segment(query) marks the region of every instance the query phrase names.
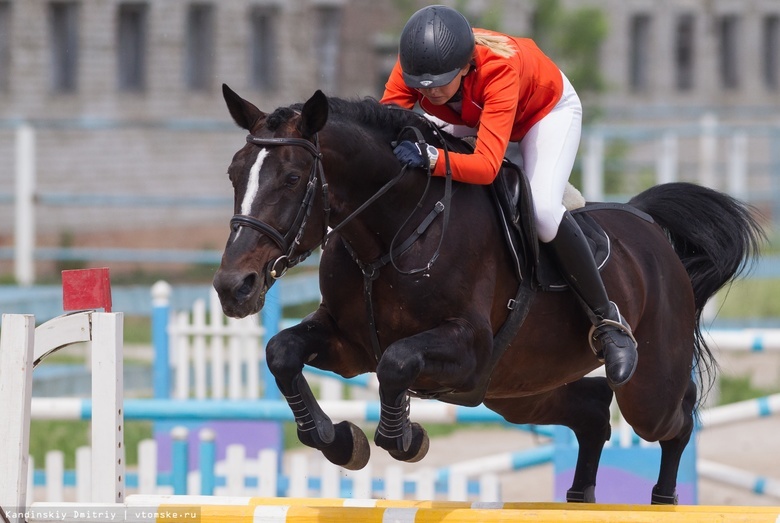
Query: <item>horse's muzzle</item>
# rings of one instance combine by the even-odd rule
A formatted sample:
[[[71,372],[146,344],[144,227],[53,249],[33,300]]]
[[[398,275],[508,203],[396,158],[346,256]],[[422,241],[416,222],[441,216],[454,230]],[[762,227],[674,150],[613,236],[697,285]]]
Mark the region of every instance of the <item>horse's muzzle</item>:
[[[266,292],[268,288],[265,276],[254,272],[235,272],[219,269],[215,275],[213,285],[218,294],[223,311],[228,317],[241,318],[259,312],[264,305]]]

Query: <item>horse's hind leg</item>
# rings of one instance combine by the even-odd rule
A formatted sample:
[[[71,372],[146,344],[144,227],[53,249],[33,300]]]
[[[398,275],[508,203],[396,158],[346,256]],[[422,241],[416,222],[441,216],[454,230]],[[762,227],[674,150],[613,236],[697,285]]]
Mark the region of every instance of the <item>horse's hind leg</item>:
[[[584,378],[569,386],[580,399],[578,407],[569,411],[564,424],[573,430],[579,445],[577,461],[572,485],[565,495],[568,502],[595,503],[595,495],[596,477],[603,447],[605,443],[611,437],[610,416],[609,408],[612,398],[612,391],[605,378]]]
[[[567,492],[566,499],[570,502],[595,502],[596,476],[603,447],[611,434],[609,409],[613,393],[605,378],[600,377],[582,379],[541,395],[516,398],[496,399],[485,400],[485,405],[500,414],[511,423],[530,423],[544,425],[554,424],[567,426],[574,432],[579,445],[577,462],[571,488]]]
[[[696,385],[692,380],[688,386],[682,404],[683,414],[686,419],[685,425],[678,435],[672,439],[660,441],[661,451],[661,462],[658,480],[652,491],[651,504],[677,504],[676,484],[682,455],[690,439],[693,429],[693,411],[696,399]]]
[[[320,323],[308,321],[292,328],[284,330],[269,340],[266,350],[268,366],[279,388],[294,414],[299,439],[303,444],[320,450],[328,460],[335,464],[351,470],[361,469],[367,464],[370,454],[370,448],[365,434],[356,426],[347,420],[334,425],[318,404],[302,372],[304,364],[327,350],[326,340],[330,339],[332,333]]]

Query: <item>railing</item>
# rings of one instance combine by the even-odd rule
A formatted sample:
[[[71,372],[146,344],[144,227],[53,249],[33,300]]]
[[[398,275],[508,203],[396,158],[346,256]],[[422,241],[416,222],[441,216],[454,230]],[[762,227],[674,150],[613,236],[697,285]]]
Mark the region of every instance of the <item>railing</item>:
[[[480,471],[459,469],[445,475],[432,467],[405,474],[402,464],[389,465],[381,475],[374,475],[370,465],[359,471],[347,471],[318,456],[296,453],[283,460],[275,450],[264,449],[256,455],[249,455],[242,445],[228,445],[224,460],[216,461],[214,435],[207,430],[202,430],[199,435],[200,440],[198,454],[201,458],[197,470],[188,470],[186,460],[174,460],[172,471],[160,472],[157,465],[157,443],[153,440],[142,440],[138,447],[138,466],[126,472],[125,486],[133,493],[147,495],[161,494],[278,497],[307,497],[367,499],[377,497],[388,499],[430,499],[500,501],[500,486],[497,475],[484,468]],[[36,471],[32,458],[29,465],[28,492],[35,493],[34,487],[45,487],[29,501],[61,502],[68,498],[81,502],[90,502],[91,450],[88,446],[76,449],[75,470],[65,470],[63,451],[53,450],[46,454],[43,468]],[[187,429],[179,427],[172,430],[176,456],[187,456]]]
[[[584,129],[580,161],[583,193],[590,200],[626,199],[624,193],[634,194],[649,184],[684,180],[700,183],[757,203],[770,212],[775,222],[780,216],[780,137],[780,126],[760,125],[743,126],[721,125],[710,115],[695,124],[654,127],[643,125],[595,125]],[[212,264],[219,263],[220,253],[215,250],[119,249],[97,247],[67,248],[37,247],[36,242],[36,216],[42,207],[100,207],[108,209],[127,206],[142,208],[196,207],[201,208],[231,207],[230,197],[186,196],[181,197],[129,194],[99,194],[76,187],[72,193],[45,191],[36,187],[36,128],[21,122],[0,122],[0,126],[15,128],[15,186],[13,194],[0,192],[0,205],[14,204],[14,233],[13,246],[0,247],[0,259],[13,260],[16,281],[24,286],[35,282],[35,260],[71,260]],[[159,122],[145,127],[158,131],[234,131],[233,127],[223,122]],[[138,123],[78,121],[46,123],[59,132],[71,130],[128,130]],[[606,179],[618,172],[622,187],[615,194]],[[614,144],[624,144],[623,152],[615,152]]]

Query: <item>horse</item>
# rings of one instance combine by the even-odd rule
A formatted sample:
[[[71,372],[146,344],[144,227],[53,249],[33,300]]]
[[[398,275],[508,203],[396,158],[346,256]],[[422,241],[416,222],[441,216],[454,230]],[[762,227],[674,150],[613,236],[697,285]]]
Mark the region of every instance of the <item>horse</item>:
[[[422,460],[430,445],[426,430],[410,418],[410,395],[459,404],[483,404],[513,424],[555,424],[570,427],[579,442],[578,459],[567,502],[595,502],[596,475],[603,446],[611,435],[609,407],[614,395],[624,418],[642,439],[661,442],[662,455],[658,478],[650,497],[652,503],[676,504],[676,479],[681,455],[691,436],[705,376],[713,377],[717,363],[701,334],[701,310],[712,295],[748,268],[758,255],[764,235],[751,207],[721,192],[687,183],[658,184],[635,196],[625,205],[602,205],[587,213],[609,236],[610,256],[601,274],[609,294],[631,326],[638,345],[639,362],[632,380],[613,391],[603,377],[587,375],[602,365],[588,345],[589,321],[572,291],[547,292],[515,270],[489,187],[453,182],[450,177],[433,177],[423,169],[405,169],[394,156],[391,143],[410,128],[428,143],[440,143],[445,134],[416,113],[382,105],[373,99],[347,100],[329,97],[319,91],[306,101],[265,113],[223,84],[223,95],[231,117],[249,135],[230,163],[227,173],[234,189],[234,214],[225,250],[213,282],[226,316],[245,317],[262,309],[267,291],[284,272],[321,246],[319,269],[321,304],[297,325],[281,331],[266,343],[267,364],[294,415],[300,442],[321,451],[329,461],[351,470],[364,467],[371,451],[364,432],[348,420],[334,423],[320,407],[301,371],[308,365],[349,377],[375,371],[378,380],[381,411],[373,442],[402,462]],[[511,320],[518,308],[524,321]]]

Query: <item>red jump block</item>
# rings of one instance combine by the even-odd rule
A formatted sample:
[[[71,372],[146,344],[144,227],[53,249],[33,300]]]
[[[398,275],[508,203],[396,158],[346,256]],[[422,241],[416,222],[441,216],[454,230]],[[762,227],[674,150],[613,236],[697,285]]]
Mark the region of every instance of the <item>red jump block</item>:
[[[95,268],[93,269],[68,270],[62,271],[63,303],[63,311],[71,311],[89,309],[102,309],[106,312],[111,312],[112,303],[109,268]]]

